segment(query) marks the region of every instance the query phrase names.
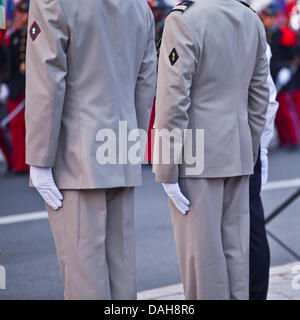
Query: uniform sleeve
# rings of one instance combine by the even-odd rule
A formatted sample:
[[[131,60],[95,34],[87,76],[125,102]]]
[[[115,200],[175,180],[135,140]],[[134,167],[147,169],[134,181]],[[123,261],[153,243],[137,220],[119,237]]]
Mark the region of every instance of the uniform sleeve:
[[[179,139],[172,139],[170,143],[169,135],[174,129],[180,131],[182,138],[185,128],[186,130],[189,122],[188,111],[191,103],[190,94],[192,81],[196,68],[198,52],[196,42],[192,31],[180,13],[173,12],[167,18],[164,30],[160,55],[158,73],[158,82],[156,106],[155,134],[154,157],[153,171],[156,175],[156,181],[164,183],[177,183],[178,180],[180,159],[182,155],[182,147],[183,141]],[[170,148],[170,164],[166,163],[162,157],[162,153],[166,148]]]
[[[43,167],[54,167],[58,144],[66,86],[67,62],[67,49],[69,36],[68,29],[59,0],[32,0],[30,5],[29,18],[29,25],[27,46],[26,79],[26,158],[27,164]]]
[[[269,86],[270,95],[266,118],[266,123],[261,139],[261,146],[262,152],[263,152],[267,153],[268,151],[269,146],[273,136],[274,130],[274,124],[279,105],[277,101],[276,100],[277,95],[277,91],[273,80],[271,76],[270,69],[270,64],[271,56],[272,56],[270,47],[268,45],[267,54],[268,61],[269,67],[269,72],[267,80],[268,88]]]
[[[267,49],[267,45],[265,31],[263,25],[259,22],[259,44],[256,63],[255,69],[251,80],[249,88],[248,107],[248,119],[252,137],[252,142],[254,162],[255,164],[257,159],[260,143],[262,133],[265,127],[266,118],[266,114],[268,106],[269,100],[269,89],[267,81],[269,70],[268,62],[266,53]]]
[[[149,7],[149,30],[147,46],[145,54],[140,68],[136,85],[135,94],[135,100],[138,128],[147,131],[149,127],[150,117],[151,112],[155,95],[156,85],[157,61],[156,55],[155,36],[155,27],[154,18]]]

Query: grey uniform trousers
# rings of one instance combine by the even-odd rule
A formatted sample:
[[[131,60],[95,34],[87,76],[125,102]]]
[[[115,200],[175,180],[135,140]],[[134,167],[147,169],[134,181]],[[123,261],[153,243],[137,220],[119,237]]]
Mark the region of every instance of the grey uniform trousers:
[[[245,300],[249,299],[249,176],[241,176],[243,177],[203,179],[178,179],[183,194],[192,202],[190,212],[185,216],[178,211],[170,200],[170,205],[177,249],[186,299],[191,300],[219,300],[238,299]]]
[[[136,265],[134,223],[134,188],[118,188],[114,189],[82,190],[62,190],[64,198],[63,206],[60,210],[54,211],[47,205],[47,209],[56,246],[59,263],[65,287],[65,299],[70,300],[136,300]]]

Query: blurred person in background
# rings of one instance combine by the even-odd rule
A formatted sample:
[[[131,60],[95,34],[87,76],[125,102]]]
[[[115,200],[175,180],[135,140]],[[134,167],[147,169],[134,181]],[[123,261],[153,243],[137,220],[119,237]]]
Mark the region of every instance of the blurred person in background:
[[[16,6],[14,14],[14,20],[13,31],[10,37],[8,45],[9,90],[8,111],[11,115],[12,112],[18,112],[15,117],[11,120],[9,124],[11,136],[12,154],[12,171],[19,173],[28,172],[29,167],[25,164],[25,122],[24,118],[25,110],[24,106],[25,92],[25,82],[26,60],[27,29],[28,23],[29,0],[21,0]]]
[[[147,0],[148,4],[150,7],[152,11],[154,17],[155,25],[155,41],[157,49],[157,54],[159,54],[159,48],[162,35],[163,31],[164,24],[167,13],[167,7],[164,1],[165,0]],[[154,100],[151,114],[148,133],[147,146],[145,156],[145,161],[149,163],[152,161],[153,145],[154,138],[153,129],[155,118],[155,98]]]
[[[158,43],[162,36],[163,29],[166,16],[167,16],[168,10],[167,12],[168,7],[164,1],[165,0],[148,0],[148,3],[152,10],[154,16],[156,29],[156,34],[155,38],[156,44]]]
[[[260,13],[260,17],[263,22],[267,32],[267,36],[270,44],[272,53],[271,66],[271,74],[278,91],[277,101],[279,102],[279,108],[276,119],[276,124],[281,146],[297,146],[300,142],[300,118],[297,114],[297,95],[294,95],[295,86],[299,86],[295,77],[295,71],[297,70],[299,63],[299,49],[297,35],[289,26],[289,22],[286,13],[280,12],[278,6],[275,4],[271,4]]]
[[[266,232],[264,210],[261,195],[262,186],[266,184],[268,180],[269,165],[268,156],[268,150],[273,136],[276,114],[278,110],[278,102],[276,101],[277,91],[270,72],[270,62],[272,54],[270,46],[267,47],[267,56],[269,64],[269,72],[267,81],[270,93],[269,103],[266,118],[266,124],[261,138],[260,153],[254,169],[254,173],[250,178],[250,277],[249,294],[250,300],[266,300],[268,291],[269,283],[270,255],[269,245]]]
[[[292,75],[293,86],[292,99],[295,105],[296,110],[299,121],[300,123],[300,1],[292,0],[289,4],[287,11],[290,22],[290,24],[292,28],[297,34],[297,60],[295,66],[292,70],[292,71],[293,77]]]
[[[6,104],[9,94],[9,90],[7,85],[8,79],[8,75],[7,64],[8,56],[7,49],[4,42],[4,37],[5,33],[1,30],[0,31],[0,104]],[[0,119],[3,114],[3,110],[1,108],[0,113]]]
[[[182,1],[176,0],[147,0],[148,3],[153,13],[155,21],[155,29],[156,27],[155,36],[155,40],[157,48],[157,54],[159,58],[160,47],[164,26],[166,17],[172,9],[174,7]],[[145,159],[148,163],[152,163],[153,154],[154,134],[153,130],[155,118],[155,113],[156,103],[154,100],[150,121],[148,135],[147,149],[146,150]]]
[[[266,300],[267,298],[269,284],[270,252],[269,245],[266,232],[265,223],[264,209],[261,196],[262,185],[266,185],[268,178],[268,172],[269,168],[268,161],[268,149],[273,136],[275,119],[278,108],[278,102],[276,101],[277,91],[270,72],[270,62],[272,54],[270,46],[268,45],[266,54],[268,59],[269,71],[267,81],[270,93],[265,127],[261,139],[259,156],[254,168],[254,173],[250,178],[250,257],[249,272],[250,270],[249,293],[249,300]],[[266,27],[267,23],[270,27],[273,25],[272,16],[267,16],[264,26]]]
[[[4,30],[6,27],[6,19],[5,4],[4,5],[3,0],[0,0],[0,30]]]
[[[0,30],[0,150],[4,156],[7,164],[7,169],[10,170],[12,166],[11,157],[11,153],[10,146],[8,138],[8,133],[7,126],[2,126],[1,121],[3,118],[7,116],[7,100],[9,96],[8,81],[7,58],[8,60],[7,48],[6,48],[4,39],[5,35],[5,30]]]

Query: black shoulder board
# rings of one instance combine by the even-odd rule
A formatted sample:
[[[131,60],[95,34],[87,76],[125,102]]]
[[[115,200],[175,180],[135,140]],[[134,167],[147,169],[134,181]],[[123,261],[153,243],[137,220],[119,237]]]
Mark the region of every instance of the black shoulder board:
[[[254,13],[255,11],[250,5],[243,1],[237,1],[251,9]]]
[[[183,14],[186,10],[187,9],[194,4],[194,1],[185,1],[181,3],[174,7],[172,11],[170,12],[179,12]]]

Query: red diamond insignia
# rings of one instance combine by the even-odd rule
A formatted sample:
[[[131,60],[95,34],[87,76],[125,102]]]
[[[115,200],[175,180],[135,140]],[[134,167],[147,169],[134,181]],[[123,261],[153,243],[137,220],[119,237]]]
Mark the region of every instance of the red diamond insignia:
[[[31,37],[34,42],[38,36],[41,32],[41,30],[39,26],[36,21],[34,21],[30,28],[29,32]]]

